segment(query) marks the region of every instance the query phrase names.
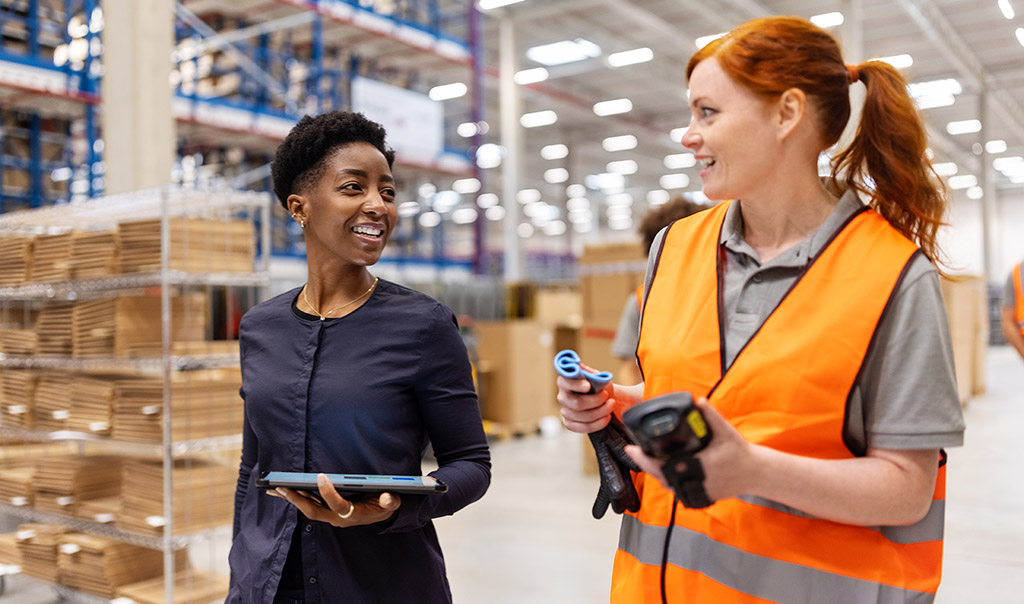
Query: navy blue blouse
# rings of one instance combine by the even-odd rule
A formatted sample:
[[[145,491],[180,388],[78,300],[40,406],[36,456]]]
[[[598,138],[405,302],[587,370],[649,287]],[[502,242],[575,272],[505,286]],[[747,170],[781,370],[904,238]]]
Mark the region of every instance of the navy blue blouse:
[[[451,598],[441,551],[431,518],[452,514],[481,497],[490,483],[490,459],[466,351],[451,310],[426,295],[381,279],[369,301],[347,316],[323,321],[292,308],[298,288],[255,306],[243,316],[240,328],[241,361],[245,418],[230,561],[231,579],[228,604],[272,603],[294,533],[298,529],[307,603],[449,603]],[[258,491],[253,483],[264,470],[417,475],[429,439],[440,467],[430,474],[449,486],[444,495],[403,495],[400,508],[389,521],[375,525],[340,528],[306,519],[287,502]]]

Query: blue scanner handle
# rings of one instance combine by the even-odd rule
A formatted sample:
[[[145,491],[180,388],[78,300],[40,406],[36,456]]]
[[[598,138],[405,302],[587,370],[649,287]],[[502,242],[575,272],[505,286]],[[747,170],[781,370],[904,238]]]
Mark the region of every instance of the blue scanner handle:
[[[590,383],[591,387],[590,391],[582,394],[593,394],[604,388],[613,378],[613,374],[606,371],[595,372],[584,369],[580,366],[581,359],[577,352],[571,349],[565,349],[556,354],[554,358],[554,365],[557,373],[568,379],[584,378]]]

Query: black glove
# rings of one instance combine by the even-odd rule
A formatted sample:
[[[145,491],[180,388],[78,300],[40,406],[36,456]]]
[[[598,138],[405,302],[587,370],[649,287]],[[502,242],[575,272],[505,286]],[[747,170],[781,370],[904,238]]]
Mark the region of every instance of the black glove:
[[[713,502],[709,498],[703,484],[705,477],[700,459],[688,454],[678,454],[673,456],[661,467],[668,483],[672,486],[677,498],[688,508],[702,508],[710,506]],[[681,462],[685,463],[685,468],[681,473],[675,469]]]
[[[613,417],[611,422],[604,428],[588,435],[594,448],[597,459],[600,479],[600,487],[592,511],[595,520],[602,518],[610,505],[615,513],[620,514],[627,510],[634,512],[640,510],[640,500],[628,471],[642,471],[625,452],[625,445],[632,444],[618,419]]]

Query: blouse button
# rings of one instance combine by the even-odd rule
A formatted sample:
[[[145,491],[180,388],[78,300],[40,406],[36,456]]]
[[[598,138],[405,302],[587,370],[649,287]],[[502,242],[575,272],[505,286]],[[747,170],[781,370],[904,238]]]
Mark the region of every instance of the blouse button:
[[[317,582],[317,578],[315,577],[310,577],[309,579],[309,583],[312,584],[316,584]]]
[[[752,277],[752,281],[756,283],[760,283],[764,280],[762,274],[758,273]]]
[[[305,531],[308,533],[312,532],[312,525],[308,524],[305,527]]]

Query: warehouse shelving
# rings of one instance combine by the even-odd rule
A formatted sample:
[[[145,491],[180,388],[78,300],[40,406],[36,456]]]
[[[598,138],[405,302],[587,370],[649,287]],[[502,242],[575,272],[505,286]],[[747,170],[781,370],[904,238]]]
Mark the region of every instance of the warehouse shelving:
[[[193,292],[219,288],[263,289],[268,285],[269,197],[261,193],[162,188],[0,215],[0,236],[49,238],[89,230],[121,229],[120,267],[148,266],[154,252],[152,241],[158,245],[158,269],[35,283],[30,279],[0,288],[1,320],[16,319],[58,305],[89,303],[102,305],[121,296],[159,298],[159,345],[145,344],[130,356],[79,354],[78,348],[65,354],[0,353],[0,372],[31,370],[91,379],[96,375],[119,375],[129,389],[143,383],[149,404],[128,412],[151,428],[122,428],[124,436],[118,436],[118,412],[110,407],[110,421],[88,426],[93,432],[71,429],[44,429],[28,424],[0,425],[0,442],[60,444],[74,455],[116,455],[121,465],[150,468],[151,484],[162,483],[143,507],[149,515],[129,518],[126,485],[116,509],[126,506],[115,522],[109,517],[90,518],[69,515],[28,505],[25,500],[0,502],[0,513],[34,523],[46,523],[124,543],[163,551],[163,577],[179,577],[175,558],[190,546],[224,540],[230,535],[224,502],[230,502],[235,478],[232,468],[241,445],[241,399],[235,400],[238,355],[221,352],[222,347],[189,340],[191,333],[208,340],[210,325],[198,315],[176,312],[175,300],[194,299]],[[231,408],[226,416],[212,417],[205,402],[209,396],[217,397],[219,408]],[[149,241],[132,251],[126,245],[143,225]],[[73,601],[98,601],[65,586],[56,587]],[[213,231],[251,241],[243,245],[223,244]],[[175,602],[175,580],[163,583],[164,602]],[[104,333],[85,325],[85,335],[102,338]],[[4,400],[5,421],[10,416],[12,401]],[[179,483],[197,494],[185,496],[175,485]],[[58,506],[87,503],[56,500]],[[228,430],[218,427],[237,415]],[[181,415],[194,407],[200,415]],[[236,261],[248,250],[245,263]],[[198,330],[186,324],[198,320]],[[125,469],[125,478],[138,475]],[[185,338],[179,346],[172,338]]]

